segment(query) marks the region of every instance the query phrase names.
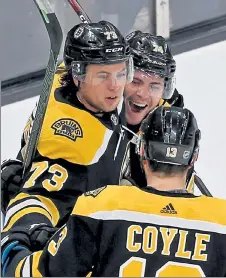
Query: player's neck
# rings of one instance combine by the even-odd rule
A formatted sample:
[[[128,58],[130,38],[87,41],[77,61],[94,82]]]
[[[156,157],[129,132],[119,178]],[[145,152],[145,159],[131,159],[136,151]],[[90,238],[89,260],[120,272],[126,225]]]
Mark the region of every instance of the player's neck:
[[[186,178],[180,176],[168,177],[163,177],[155,175],[151,175],[153,176],[148,177],[147,182],[148,186],[150,186],[158,190],[162,191],[181,190],[185,190],[186,188]]]

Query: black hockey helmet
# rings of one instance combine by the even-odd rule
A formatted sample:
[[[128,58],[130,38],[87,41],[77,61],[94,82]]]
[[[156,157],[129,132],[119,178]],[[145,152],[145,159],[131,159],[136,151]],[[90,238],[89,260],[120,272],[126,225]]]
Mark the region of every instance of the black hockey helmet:
[[[67,69],[73,68],[75,75],[84,75],[88,64],[110,64],[119,63],[124,61],[128,61],[127,74],[132,82],[133,72],[133,60],[130,51],[129,45],[123,36],[120,32],[114,25],[109,22],[105,21],[101,21],[97,23],[81,23],[75,26],[68,32],[65,43],[64,54],[64,62]]]
[[[179,165],[193,165],[196,160],[197,160],[199,151],[199,141],[201,137],[201,133],[198,127],[196,119],[191,111],[184,108],[159,106],[154,111],[150,113],[142,123],[140,129],[140,133],[137,148],[137,152],[142,159],[152,160],[158,162]]]
[[[161,77],[165,78],[165,89],[163,95],[163,99],[170,99],[173,94],[175,87],[175,79],[176,63],[172,56],[170,48],[165,39],[161,36],[156,36],[148,33],[144,33],[138,30],[131,33],[126,36],[126,40],[127,40],[130,46],[131,50],[131,54],[133,55],[133,59],[135,70],[139,70],[148,73],[153,73]]]

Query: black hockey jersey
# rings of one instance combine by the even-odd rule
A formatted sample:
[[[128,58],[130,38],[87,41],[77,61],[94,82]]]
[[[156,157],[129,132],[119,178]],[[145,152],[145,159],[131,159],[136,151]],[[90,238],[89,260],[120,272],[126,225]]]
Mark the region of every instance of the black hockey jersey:
[[[65,223],[71,212],[78,196],[87,191],[92,190],[107,184],[118,184],[120,172],[121,164],[128,141],[125,131],[122,127],[125,123],[123,98],[120,102],[116,110],[111,113],[104,113],[101,117],[88,111],[77,99],[75,88],[66,89],[60,85],[59,80],[60,75],[56,74],[41,131],[37,147],[37,151],[30,169],[26,174],[23,185],[18,195],[10,201],[5,218],[4,232],[10,233],[12,228],[17,227],[27,226],[38,223],[45,223],[50,226],[55,226],[60,227]],[[33,115],[29,120],[24,130],[23,143],[21,153],[22,157],[26,151],[29,135],[33,120]]]
[[[30,170],[26,175],[23,187],[18,195],[9,203],[5,224],[4,231],[7,232],[15,226],[31,225],[37,223],[43,223],[59,227],[64,224],[67,218],[70,214],[77,197],[86,191],[91,190],[106,184],[118,184],[119,180],[121,164],[128,139],[121,125],[126,125],[124,117],[124,109],[123,100],[119,105],[117,110],[112,113],[107,113],[100,118],[86,110],[84,106],[78,101],[74,91],[69,92],[62,88],[59,82],[59,78],[64,70],[63,64],[61,64],[56,73],[37,148],[37,152]],[[22,159],[25,154],[31,129],[36,111],[34,110],[25,127],[22,142],[22,147],[18,158]],[[178,93],[175,93],[172,99],[178,100]],[[69,101],[66,96],[71,95]]]
[[[145,276],[170,277],[186,277],[224,276],[226,272],[226,220],[225,216],[226,206],[226,201],[219,199],[202,196],[198,197],[191,194],[179,194],[157,191],[152,188],[140,189],[134,186],[109,186],[88,192],[79,198],[68,221],[49,241],[45,249],[28,255],[25,250],[21,252],[7,270],[9,276],[34,276],[38,277],[45,276],[86,276],[90,271],[94,277],[99,276],[141,277]]]

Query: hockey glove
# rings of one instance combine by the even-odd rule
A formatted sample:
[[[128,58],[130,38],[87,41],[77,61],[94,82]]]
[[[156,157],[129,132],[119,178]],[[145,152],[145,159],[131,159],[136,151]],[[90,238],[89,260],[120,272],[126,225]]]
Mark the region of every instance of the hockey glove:
[[[14,241],[7,245],[2,253],[1,259],[2,271],[2,276],[5,277],[7,267],[9,264],[12,258],[17,255],[17,253],[24,250],[28,252],[28,254],[30,254],[29,250],[24,246],[19,245],[19,241]]]
[[[9,202],[18,192],[20,188],[21,184],[23,169],[23,165],[22,161],[18,160],[13,160],[9,159],[4,161],[3,162],[1,166],[1,210],[4,215],[5,215],[7,206],[8,206]]]
[[[30,226],[29,233],[30,237],[31,247],[32,252],[42,250],[48,241],[52,236],[58,229],[59,228],[50,227],[43,223],[44,224],[35,224]]]
[[[28,255],[36,251],[42,250],[48,241],[52,236],[59,228],[50,227],[43,223],[44,224],[34,224],[27,228],[18,227],[13,230],[10,234],[2,238],[1,242],[2,256],[1,260],[2,266],[2,275],[4,276],[7,267],[11,260],[16,256],[18,252],[25,250]]]

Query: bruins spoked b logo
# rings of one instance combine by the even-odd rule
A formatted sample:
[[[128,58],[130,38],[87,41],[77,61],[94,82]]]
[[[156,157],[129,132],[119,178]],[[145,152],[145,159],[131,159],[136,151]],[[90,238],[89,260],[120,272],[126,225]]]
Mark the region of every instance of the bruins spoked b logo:
[[[83,133],[80,125],[79,124],[79,123],[72,119],[68,118],[62,118],[53,123],[51,127],[52,128],[55,130],[54,135],[58,135],[66,137],[74,141],[76,141],[77,138],[81,138],[83,137]]]

